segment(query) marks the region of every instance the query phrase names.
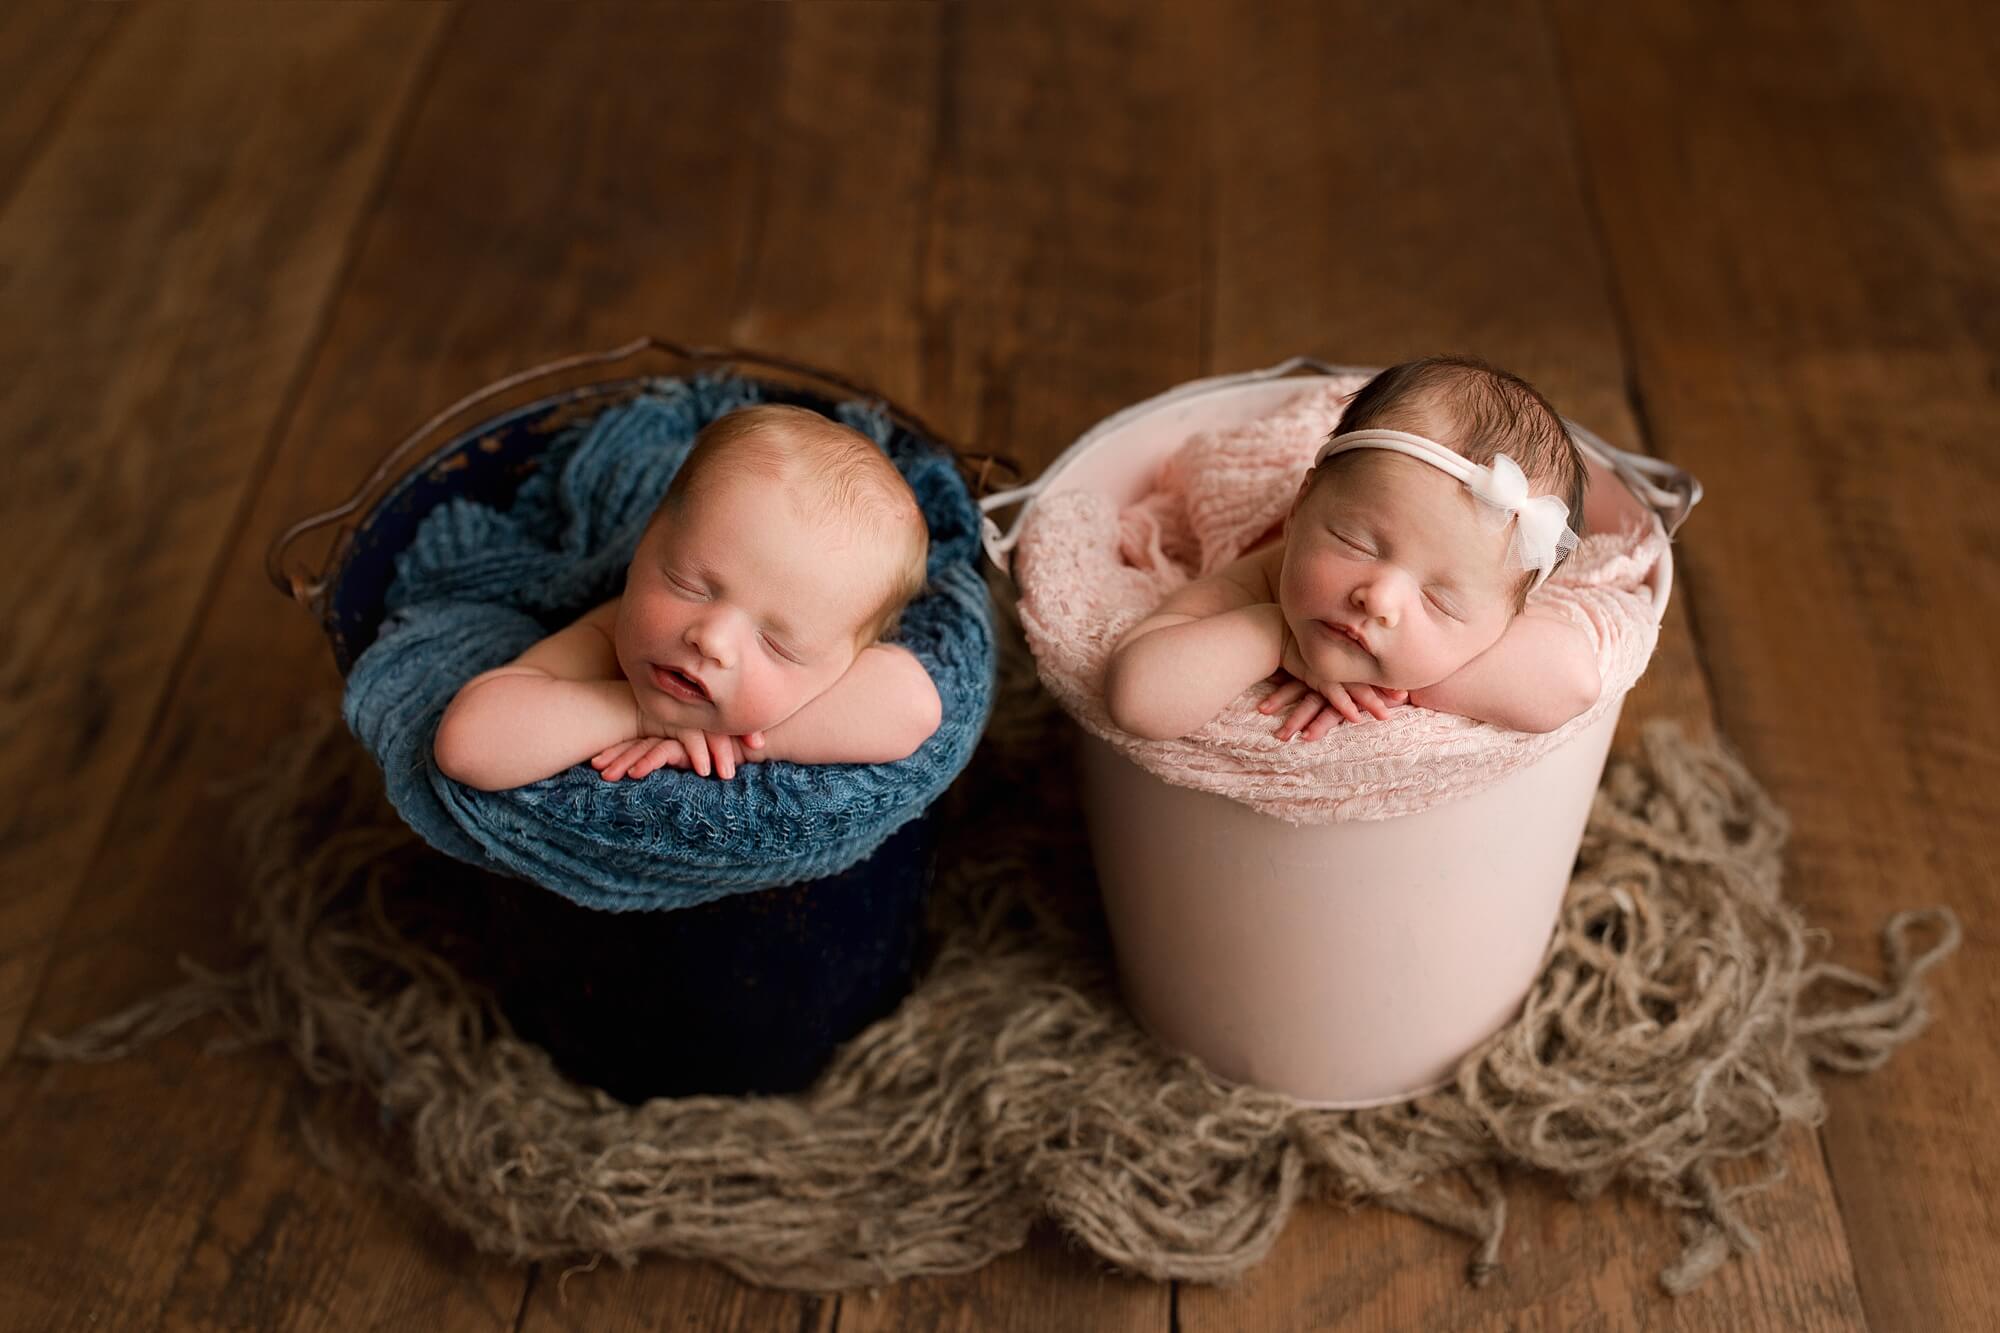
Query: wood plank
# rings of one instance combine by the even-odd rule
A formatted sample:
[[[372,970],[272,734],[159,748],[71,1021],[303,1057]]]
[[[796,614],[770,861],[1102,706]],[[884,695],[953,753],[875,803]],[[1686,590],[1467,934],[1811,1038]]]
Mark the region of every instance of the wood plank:
[[[945,39],[951,19],[945,7],[856,0],[794,7],[785,14],[772,55],[779,94],[757,134],[762,153],[756,217],[749,221],[755,247],[742,271],[741,302],[730,332],[737,346],[768,349],[843,373],[908,406],[917,403],[923,261],[946,98]]]
[[[2000,906],[1992,795],[2000,786],[2000,534],[1992,520],[2000,398],[1991,369],[1998,308],[1993,182],[2000,127],[1990,76],[1996,34],[1990,8],[1847,5],[1640,5],[1620,24],[1588,4],[1557,6],[1581,132],[1619,286],[1633,321],[1635,366],[1663,452],[1702,475],[1712,490],[1700,537],[1682,553],[1725,727],[1795,821],[1790,893],[1833,938],[1833,955],[1874,968],[1881,919],[1898,908],[1948,902],[1969,927],[1962,955],[1932,978],[1940,1022],[1876,1076],[1832,1083],[1825,1141],[1870,1323],[1884,1329],[1992,1326],[2000,1317],[1989,1274],[2000,1223],[1984,1181],[2000,1167],[1986,1109],[2000,1092],[1990,1032],[2000,1013],[2000,946],[1985,925]]]
[[[835,1333],[847,1295],[808,1295],[757,1288],[703,1265],[648,1259],[630,1270],[603,1263],[594,1271],[543,1264],[518,1328],[575,1333],[680,1333],[684,1330],[719,1333],[731,1330],[760,1333],[781,1329],[791,1333]]]
[[[924,258],[921,406],[929,418],[978,450],[1013,454],[1031,476],[1102,416],[1200,373],[1204,318],[1203,191],[1198,84],[1208,66],[1192,39],[1197,4],[1137,5],[1110,0],[1065,5],[1046,0],[1032,5],[950,7],[948,98]]]
[[[972,1273],[910,1280],[842,1297],[837,1333],[1044,1333],[1048,1330],[1088,1330],[1147,1329],[1164,1333],[1171,1327],[1170,1286],[1115,1272],[1080,1248],[1067,1245],[1052,1229],[1043,1227],[1032,1232],[1029,1245]]]
[[[295,1329],[414,1328],[493,1333],[516,1329],[526,1275],[520,1266],[475,1252],[467,1241],[424,1207],[366,1171],[344,1179],[315,1156],[301,1130],[310,1123],[319,1135],[366,1133],[371,1115],[351,1114],[337,1128],[338,1106],[318,1107],[298,1088],[296,1066],[267,1051],[230,1069],[212,1084],[202,1070],[187,1079],[207,1093],[243,1091],[253,1116],[238,1138],[186,1134],[167,1140],[155,1127],[134,1125],[128,1141],[156,1151],[163,1142],[188,1147],[187,1158],[206,1162],[213,1172],[195,1243],[184,1252],[156,1308],[164,1326],[227,1329]],[[68,1309],[79,1320],[105,1310],[129,1316],[147,1308],[134,1290],[113,1301],[77,1298],[72,1288]],[[153,1248],[143,1233],[131,1252]],[[158,1098],[141,1092],[139,1108]],[[182,1108],[201,1099],[179,1096]],[[100,1145],[106,1124],[95,1122]]]
[[[106,4],[77,4],[59,0],[17,0],[0,11],[0,87],[8,91],[0,106],[0,207],[11,196],[18,179],[33,159],[34,149],[48,135],[64,101],[117,22],[121,8]]]
[[[303,704],[338,690],[327,649],[307,615],[280,602],[262,578],[263,543],[285,522],[344,495],[392,441],[431,409],[496,376],[560,353],[613,345],[650,326],[697,341],[722,341],[736,310],[756,190],[761,112],[775,94],[768,58],[777,11],[765,6],[518,11],[471,7],[452,31],[249,519],[231,541],[224,574],[142,755],[147,778],[120,805],[35,1008],[35,1027],[60,1030],[145,994],[168,978],[176,950],[214,961],[239,887],[234,855],[214,834],[225,813],[212,786],[291,734]],[[471,1255],[466,1244],[364,1180],[347,1183],[303,1159],[288,1103],[299,1074],[278,1055],[203,1059],[195,1035],[179,1035],[118,1065],[0,1069],[0,1195],[10,1200],[0,1251],[0,1301],[33,1324],[223,1323],[231,1311],[270,1325],[515,1327],[529,1271]],[[713,1309],[720,1288],[712,1271],[691,1266],[663,1308]],[[787,1326],[819,1307],[813,1297],[786,1297]],[[137,1144],[139,1167],[105,1148]]]
[[[439,27],[443,11],[379,9],[248,10],[210,6],[136,11],[90,72],[61,126],[0,217],[0,268],[9,296],[0,314],[0,416],[10,423],[10,484],[0,496],[0,622],[8,626],[0,668],[0,1054],[11,1052],[50,945],[132,766],[323,311],[414,76]]]
[[[1530,378],[1566,413],[1625,449],[1642,445],[1626,392],[1619,328],[1572,149],[1545,20],[1535,4],[1491,6],[1273,8],[1217,26],[1210,39],[1222,61],[1212,88],[1258,87],[1257,97],[1217,101],[1215,119],[1216,164],[1215,370],[1249,367],[1306,351],[1340,363],[1386,364],[1435,351],[1472,350]],[[1464,1284],[1467,1241],[1383,1211],[1303,1207],[1262,1267],[1232,1287],[1181,1290],[1180,1329],[1624,1328],[1653,1323],[1715,1329],[1855,1326],[1859,1311],[1835,1202],[1813,1136],[1797,1132],[1786,1146],[1790,1178],[1751,1211],[1768,1238],[1762,1255],[1730,1265],[1694,1294],[1674,1302],[1658,1288],[1657,1273],[1679,1249],[1670,1219],[1641,1199],[1616,1193],[1580,1205],[1545,1182],[1513,1180],[1503,1269],[1481,1290]],[[1659,654],[1626,705],[1621,742],[1650,717],[1673,716],[1699,735],[1710,727],[1708,691],[1687,626],[1685,588],[1672,603]]]

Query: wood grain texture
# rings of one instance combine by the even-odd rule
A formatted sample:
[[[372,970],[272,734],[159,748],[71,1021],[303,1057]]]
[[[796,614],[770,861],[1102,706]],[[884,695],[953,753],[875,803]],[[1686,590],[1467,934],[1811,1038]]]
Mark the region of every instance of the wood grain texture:
[[[834,1333],[850,1295],[808,1295],[758,1288],[731,1278],[721,1271],[687,1263],[649,1258],[630,1270],[601,1263],[594,1271],[582,1266],[541,1265],[517,1328],[552,1333],[768,1333]]]
[[[750,243],[730,338],[739,346],[772,350],[844,373],[910,407],[917,399],[926,234],[951,82],[944,63],[951,16],[946,6],[858,2],[791,7],[784,12],[771,49],[776,92],[755,133],[759,162]]]
[[[9,422],[9,486],[0,493],[0,624],[0,913],[0,1057],[11,1051],[54,933],[105,830],[329,298],[350,238],[443,11],[329,7],[296,12],[207,7],[135,10],[74,95],[61,125],[0,216],[0,418]]]
[[[66,99],[119,20],[120,8],[109,4],[79,4],[58,0],[16,0],[0,10],[0,86],[7,94],[0,102],[0,205],[4,205],[33,156],[36,146],[47,139]]]
[[[1302,351],[1338,362],[1380,365],[1436,351],[1473,351],[1534,381],[1564,413],[1624,448],[1645,447],[1627,400],[1619,323],[1569,136],[1560,69],[1540,10],[1522,2],[1503,6],[1271,8],[1215,28],[1212,43],[1225,61],[1211,85],[1224,90],[1258,82],[1256,98],[1219,98],[1214,110],[1216,153],[1215,368],[1268,364]],[[1231,1288],[1183,1288],[1179,1327],[1186,1330],[1621,1328],[1654,1325],[1714,1329],[1858,1326],[1859,1308],[1834,1198],[1812,1135],[1798,1132],[1787,1145],[1789,1177],[1755,1213],[1769,1239],[1763,1254],[1731,1266],[1692,1296],[1672,1301],[1655,1278],[1679,1247],[1671,1219],[1642,1201],[1613,1194],[1581,1205],[1541,1182],[1515,1181],[1502,1271],[1476,1292],[1462,1278],[1468,1242],[1401,1216],[1303,1208],[1264,1265]],[[1620,719],[1622,744],[1649,718],[1672,716],[1698,735],[1710,729],[1709,697],[1688,630],[1685,594],[1671,604],[1660,652]],[[1708,515],[1698,510],[1687,540],[1699,541]],[[1318,59],[1275,59],[1279,52],[1316,52]]]
[[[921,404],[941,427],[974,449],[1013,455],[1033,475],[1099,418],[1200,373],[1202,365],[1205,188],[1198,90],[1210,67],[1195,41],[1194,4],[1093,3],[950,7],[947,13],[944,111],[927,233],[924,238]]]
[[[880,1289],[843,1295],[837,1333],[1050,1333],[1056,1331],[1144,1330],[1167,1333],[1171,1326],[1171,1284],[1146,1281],[1110,1270],[1086,1251],[1066,1244],[1051,1230],[1037,1228],[1025,1250],[1001,1257],[974,1273],[904,1281]]]
[[[2000,1317],[1989,1274],[2000,1223],[1990,1188],[2000,1164],[1985,1109],[2000,1092],[1991,1032],[2000,1019],[2000,956],[1991,927],[2000,894],[1993,826],[2000,771],[2000,533],[1993,516],[2000,409],[1993,167],[2000,125],[1990,74],[1997,30],[1990,8],[1859,5],[1637,6],[1623,24],[1586,5],[1557,6],[1579,127],[1633,334],[1635,369],[1661,450],[1712,486],[1702,536],[1683,550],[1699,632],[1711,656],[1720,721],[1795,821],[1788,890],[1843,958],[1873,969],[1882,918],[1900,908],[1948,902],[1968,926],[1964,952],[1934,978],[1939,1023],[1876,1076],[1832,1083],[1825,1141],[1869,1321],[1879,1329],[1989,1327]]]

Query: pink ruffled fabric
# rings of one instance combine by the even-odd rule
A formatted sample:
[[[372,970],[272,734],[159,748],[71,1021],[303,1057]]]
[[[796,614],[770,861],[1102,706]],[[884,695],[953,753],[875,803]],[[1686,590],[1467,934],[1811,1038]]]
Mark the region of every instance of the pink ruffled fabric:
[[[1104,669],[1118,638],[1176,588],[1231,561],[1278,527],[1319,444],[1334,425],[1359,379],[1331,378],[1303,392],[1271,416],[1232,430],[1197,434],[1169,459],[1150,493],[1122,512],[1101,494],[1072,490],[1041,497],[1029,510],[1013,557],[1021,620],[1045,685],[1080,725],[1167,782],[1222,795],[1291,823],[1316,824],[1407,815],[1479,790],[1542,756],[1614,708],[1643,672],[1658,640],[1646,576],[1665,552],[1668,539],[1653,525],[1642,531],[1587,536],[1557,574],[1533,595],[1534,604],[1557,609],[1591,636],[1603,686],[1597,705],[1554,733],[1531,735],[1411,706],[1396,709],[1389,720],[1340,725],[1319,742],[1278,741],[1275,719],[1254,711],[1272,687],[1257,683],[1199,731],[1175,741],[1145,741],[1112,725],[1103,702]]]

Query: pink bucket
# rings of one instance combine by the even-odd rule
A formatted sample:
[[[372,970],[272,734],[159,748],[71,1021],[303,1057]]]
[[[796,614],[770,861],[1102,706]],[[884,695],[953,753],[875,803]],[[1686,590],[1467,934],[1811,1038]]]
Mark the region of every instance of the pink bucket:
[[[1461,1057],[1517,1014],[1548,945],[1623,700],[1586,729],[1484,791],[1413,814],[1382,820],[1296,827],[1219,796],[1167,784],[1087,733],[1080,738],[1081,780],[1093,854],[1126,1002],[1159,1040],[1194,1055],[1224,1079],[1270,1088],[1319,1106],[1357,1107],[1403,1100],[1447,1082]],[[985,509],[1024,505],[1011,533],[986,520],[987,551],[1003,570],[1021,521],[1037,498],[1067,489],[1091,489],[1126,505],[1140,497],[1167,456],[1195,432],[1236,426],[1271,414],[1299,389],[1295,373],[1367,374],[1299,359],[1264,371],[1193,382],[1128,408],[1087,431],[1029,487],[988,498]],[[1694,478],[1658,460],[1623,452],[1571,424],[1592,470],[1586,520],[1591,531],[1658,523],[1671,535],[1701,495]],[[1663,557],[1647,578],[1655,620],[1665,613],[1672,581],[1671,558]]]

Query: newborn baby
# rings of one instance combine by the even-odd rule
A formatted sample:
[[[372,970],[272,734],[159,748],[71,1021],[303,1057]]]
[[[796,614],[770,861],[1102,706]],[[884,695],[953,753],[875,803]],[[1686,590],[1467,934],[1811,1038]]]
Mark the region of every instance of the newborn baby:
[[[1386,369],[1360,388],[1303,479],[1280,534],[1212,574],[1182,587],[1123,636],[1109,663],[1104,694],[1113,722],[1140,738],[1170,739],[1198,730],[1252,684],[1275,675],[1280,682],[1259,711],[1286,714],[1276,734],[1316,740],[1342,721],[1357,722],[1407,702],[1528,732],[1553,731],[1592,706],[1600,688],[1594,649],[1584,632],[1526,601],[1576,544],[1569,517],[1580,513],[1586,474],[1582,457],[1553,408],[1526,382],[1470,358],[1431,358]]]
[[[641,778],[665,766],[731,779],[742,762],[777,759],[801,763],[884,763],[909,756],[938,728],[941,706],[936,686],[914,654],[880,640],[924,583],[929,533],[915,496],[889,459],[863,435],[803,408],[767,405],[732,412],[701,431],[639,542],[621,595],[461,688],[444,714],[433,747],[440,771],[468,786],[494,791],[535,782],[588,759],[605,779]]]

